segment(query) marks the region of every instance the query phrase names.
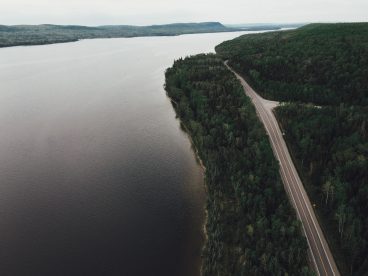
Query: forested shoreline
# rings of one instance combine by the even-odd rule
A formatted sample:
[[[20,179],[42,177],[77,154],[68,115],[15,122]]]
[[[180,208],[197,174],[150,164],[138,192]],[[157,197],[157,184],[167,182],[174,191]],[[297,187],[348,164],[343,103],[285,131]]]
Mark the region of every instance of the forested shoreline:
[[[308,267],[307,256],[307,243],[301,232],[301,226],[292,207],[289,202],[279,175],[279,166],[274,156],[264,129],[257,116],[250,99],[246,97],[237,79],[224,65],[220,57],[212,55],[200,55],[178,60],[166,71],[166,91],[172,101],[175,111],[191,138],[206,168],[205,181],[207,188],[207,202],[206,207],[208,214],[206,228],[208,237],[203,252],[202,274],[206,276],[223,275],[314,275]]]
[[[287,142],[311,199],[316,205],[316,209],[342,275],[368,275],[368,137],[367,130],[368,116],[368,23],[343,23],[341,24],[311,24],[296,30],[243,36],[221,44],[215,49],[223,59],[229,59],[230,64],[248,80],[264,98],[287,102],[276,109],[276,116],[286,135]]]

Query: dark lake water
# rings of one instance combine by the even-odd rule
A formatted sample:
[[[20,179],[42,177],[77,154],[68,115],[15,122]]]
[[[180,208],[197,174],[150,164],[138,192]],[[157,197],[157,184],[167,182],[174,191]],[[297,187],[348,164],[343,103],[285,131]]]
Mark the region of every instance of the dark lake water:
[[[109,275],[136,276],[199,276],[199,271],[205,198],[202,171],[197,163],[188,138],[180,129],[178,121],[163,88],[165,70],[175,59],[191,54],[213,51],[214,46],[241,33],[223,33],[162,37],[95,40],[87,40],[74,43],[0,49],[0,276]]]

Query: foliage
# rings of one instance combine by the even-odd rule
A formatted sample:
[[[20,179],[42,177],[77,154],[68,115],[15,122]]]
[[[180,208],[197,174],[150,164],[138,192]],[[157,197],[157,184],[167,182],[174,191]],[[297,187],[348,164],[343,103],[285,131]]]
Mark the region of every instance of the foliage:
[[[230,60],[230,64],[239,72],[245,75],[257,91],[267,98],[282,101],[289,101],[312,102],[320,105],[346,103],[361,105],[368,105],[368,23],[342,23],[340,24],[311,24],[296,30],[242,36],[236,39],[225,42],[217,46],[216,50],[222,57]]]
[[[301,232],[301,226],[288,200],[279,175],[279,168],[274,156],[264,129],[258,118],[250,99],[246,97],[238,81],[226,68],[216,55],[200,55],[177,61],[166,73],[166,90],[185,129],[191,137],[199,155],[206,168],[206,183],[208,192],[207,203],[208,218],[206,228],[208,238],[203,253],[203,267],[202,271],[204,276],[241,275],[311,275],[307,262],[307,243]]]
[[[287,139],[291,145],[293,152],[311,183],[319,201],[320,209],[332,223],[346,262],[352,275],[363,275],[368,272],[368,143],[368,107],[329,107],[319,108],[295,104],[289,104],[277,109],[277,115],[281,124],[285,129]]]
[[[368,273],[368,202],[368,138],[367,134],[368,94],[368,23],[346,23],[342,24],[311,24],[296,30],[243,36],[219,45],[216,49],[222,57],[230,60],[232,66],[244,75],[265,98],[295,103],[285,104],[277,109],[277,116],[285,131],[288,144],[305,181],[310,196],[319,204],[317,209],[334,252],[339,266],[349,275],[364,275]]]

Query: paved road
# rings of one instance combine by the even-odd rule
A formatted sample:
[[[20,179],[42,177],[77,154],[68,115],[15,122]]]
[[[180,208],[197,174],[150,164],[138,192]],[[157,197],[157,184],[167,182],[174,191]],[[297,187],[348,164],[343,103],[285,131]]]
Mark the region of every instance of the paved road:
[[[227,61],[225,64],[236,76],[240,81],[246,93],[251,99],[256,108],[257,113],[264,125],[269,137],[274,153],[280,164],[280,171],[284,185],[286,189],[299,218],[302,223],[304,232],[310,248],[309,253],[314,265],[317,275],[340,275],[326,240],[317,220],[312,206],[295,167],[293,163],[281,131],[274,115],[272,109],[278,105],[278,102],[269,101],[262,98],[248,85],[244,79],[228,66]]]

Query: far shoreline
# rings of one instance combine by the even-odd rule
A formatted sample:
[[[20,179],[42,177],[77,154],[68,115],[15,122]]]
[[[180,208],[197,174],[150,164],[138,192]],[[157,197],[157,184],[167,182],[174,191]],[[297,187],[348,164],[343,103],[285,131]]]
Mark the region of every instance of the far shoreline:
[[[72,28],[69,26],[50,25],[24,26],[25,30],[21,30],[5,31],[1,29],[2,26],[8,28],[19,28],[16,26],[6,26],[0,25],[0,39],[7,40],[11,40],[14,35],[18,38],[20,37],[21,41],[12,43],[13,42],[6,42],[0,43],[0,49],[16,47],[37,46],[60,44],[76,42],[84,40],[97,39],[135,38],[142,37],[173,37],[185,35],[222,33],[245,32],[256,32],[281,31],[291,29],[275,25],[274,27],[270,26],[261,27],[243,28],[228,27],[223,25],[220,23],[210,23],[219,25],[214,28],[209,28],[205,29],[200,25],[205,23],[195,23],[193,28],[202,28],[197,31],[194,29],[189,30],[185,29],[172,30],[168,29],[160,33],[156,33],[153,31],[146,33],[134,33],[130,34],[128,33],[124,34],[127,30],[122,30],[121,33],[109,33],[109,30],[104,33],[89,33],[85,30],[78,32],[71,29],[62,34],[65,36],[70,36],[70,38],[66,37],[59,39],[53,39],[52,36],[57,36],[60,29],[60,27],[63,32],[63,28]],[[44,26],[49,26],[46,28],[58,28],[45,31],[41,28]],[[26,28],[36,28],[31,31]],[[81,28],[84,26],[77,26]],[[117,28],[120,26],[114,26]]]

